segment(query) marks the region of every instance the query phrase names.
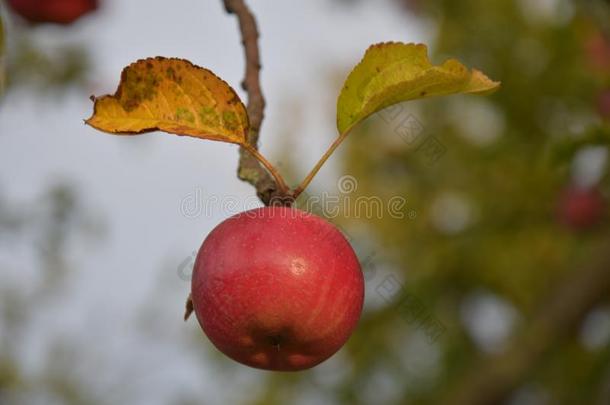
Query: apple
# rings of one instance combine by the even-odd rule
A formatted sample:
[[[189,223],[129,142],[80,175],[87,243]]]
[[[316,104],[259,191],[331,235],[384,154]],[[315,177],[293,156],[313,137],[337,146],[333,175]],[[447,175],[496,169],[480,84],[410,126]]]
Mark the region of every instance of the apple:
[[[558,215],[560,222],[575,230],[583,230],[597,225],[602,219],[606,205],[605,199],[596,187],[583,187],[569,186],[563,193],[560,199],[558,209]]]
[[[85,14],[98,8],[98,0],[8,0],[9,6],[18,14],[26,20],[32,23],[46,23],[69,24],[73,22]]]
[[[310,368],[329,358],[345,344],[358,322],[362,310],[364,294],[364,281],[359,262],[350,244],[336,227],[318,216],[293,208],[274,206],[250,210],[231,217],[217,226],[205,239],[197,255],[192,276],[192,303],[197,318],[205,334],[220,351],[236,361],[255,368],[280,371],[295,371]]]
[[[595,32],[586,39],[584,45],[584,49],[585,59],[590,67],[594,70],[604,73],[610,68],[610,40],[603,32]]]
[[[610,89],[606,89],[601,92],[597,97],[597,109],[602,118],[610,120]]]

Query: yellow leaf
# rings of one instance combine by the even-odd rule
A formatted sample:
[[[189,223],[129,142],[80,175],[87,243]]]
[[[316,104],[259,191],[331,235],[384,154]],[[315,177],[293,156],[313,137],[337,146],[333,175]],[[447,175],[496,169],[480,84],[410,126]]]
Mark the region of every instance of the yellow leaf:
[[[382,43],[371,46],[365,54],[363,59],[348,76],[338,100],[337,111],[337,125],[339,132],[343,134],[351,129],[356,124],[375,112],[400,102],[434,96],[462,93],[471,93],[482,94],[492,92],[498,88],[500,83],[491,80],[479,71],[469,69],[455,59],[449,59],[439,66],[432,65],[427,56],[427,47],[422,44]]]
[[[138,61],[123,69],[119,86],[115,94],[96,98],[92,117],[85,122],[97,129],[114,134],[138,134],[158,130],[170,133],[245,145],[248,128],[248,119],[246,109],[236,93],[229,85],[207,69],[196,66],[186,60],[157,57]]]

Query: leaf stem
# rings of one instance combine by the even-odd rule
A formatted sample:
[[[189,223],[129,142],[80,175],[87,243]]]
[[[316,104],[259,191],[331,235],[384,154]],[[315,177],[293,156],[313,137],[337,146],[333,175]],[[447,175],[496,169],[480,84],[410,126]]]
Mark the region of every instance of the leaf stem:
[[[324,164],[332,154],[348,135],[351,131],[349,130],[343,133],[337,137],[307,176],[292,193],[292,197],[295,199],[304,191]]]
[[[274,178],[280,190],[283,195],[289,195],[289,191],[290,191],[283,178],[276,168],[251,144],[246,143],[241,145],[241,146],[260,162]]]

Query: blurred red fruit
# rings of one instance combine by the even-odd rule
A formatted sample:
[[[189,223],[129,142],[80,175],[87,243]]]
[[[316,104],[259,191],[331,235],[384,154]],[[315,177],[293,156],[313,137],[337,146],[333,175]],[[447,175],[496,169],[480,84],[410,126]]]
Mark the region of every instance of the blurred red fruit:
[[[603,216],[606,205],[606,201],[597,188],[580,188],[572,186],[565,190],[559,202],[558,213],[559,221],[571,228],[577,230],[581,230],[589,228],[599,223]]]
[[[610,69],[610,40],[601,33],[595,33],[586,39],[584,46],[586,59],[590,67],[595,70],[606,72]]]
[[[73,22],[85,14],[97,9],[98,5],[98,0],[8,0],[8,4],[15,12],[28,21],[32,23],[46,23],[69,24]]]
[[[604,118],[610,120],[610,89],[606,89],[599,94],[597,98],[597,109],[600,115]]]

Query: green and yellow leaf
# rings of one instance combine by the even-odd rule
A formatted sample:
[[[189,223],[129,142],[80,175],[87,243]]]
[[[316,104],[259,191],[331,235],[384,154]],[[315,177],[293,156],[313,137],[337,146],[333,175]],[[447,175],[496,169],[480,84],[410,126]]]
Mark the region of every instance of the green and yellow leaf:
[[[98,130],[114,134],[139,134],[159,130],[170,133],[239,144],[245,144],[249,124],[246,109],[236,93],[229,85],[210,71],[182,59],[156,57],[137,61],[123,70],[120,83],[115,94],[103,96],[95,99],[94,114],[85,122]]]
[[[338,99],[337,112],[337,126],[340,133],[344,133],[373,113],[400,102],[434,96],[463,93],[484,94],[492,92],[499,88],[500,83],[491,80],[480,71],[468,68],[455,59],[450,59],[438,66],[432,65],[427,55],[427,47],[422,44],[382,43],[371,46],[366,52],[363,59],[353,70],[348,77]]]

